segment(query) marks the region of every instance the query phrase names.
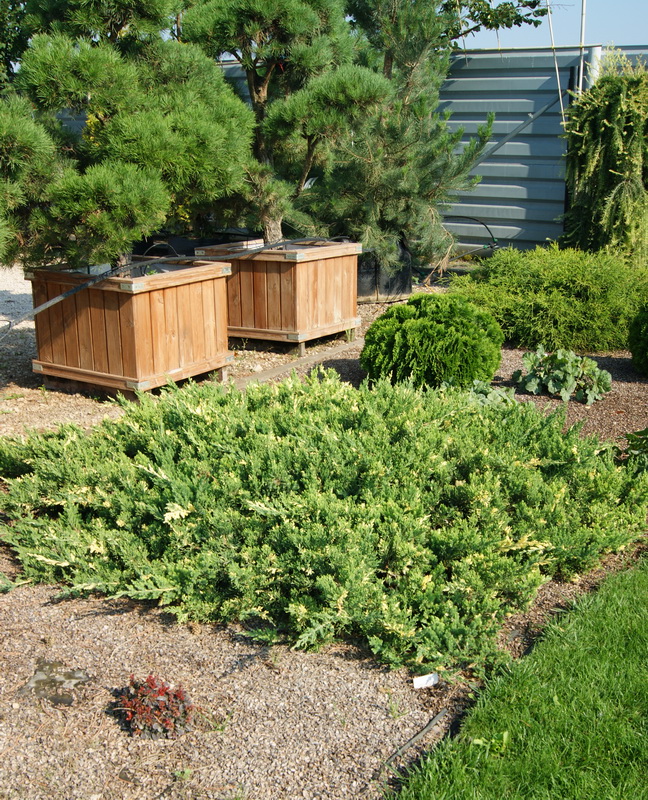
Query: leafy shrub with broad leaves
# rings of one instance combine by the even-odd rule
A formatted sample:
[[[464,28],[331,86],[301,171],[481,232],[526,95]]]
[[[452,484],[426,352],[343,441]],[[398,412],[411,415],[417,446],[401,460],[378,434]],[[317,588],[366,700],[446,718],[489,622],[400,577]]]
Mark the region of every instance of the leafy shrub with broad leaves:
[[[637,371],[644,375],[648,375],[648,306],[644,306],[637,314],[632,321],[629,328],[628,341],[628,347],[632,355],[632,362]]]
[[[601,352],[626,348],[630,323],[643,303],[648,299],[648,269],[634,265],[625,257],[608,252],[589,253],[552,246],[531,251],[499,250],[470,275],[453,278],[450,287],[451,294],[463,297],[491,313],[501,326],[507,341],[521,347],[534,348],[540,345],[549,350],[570,349],[579,352]]]
[[[522,358],[526,373],[521,370],[515,371],[512,377],[524,391],[537,395],[545,391],[552,395],[558,395],[566,403],[572,398],[589,406],[611,390],[612,381],[610,373],[600,369],[593,359],[576,355],[574,352],[560,349],[553,353],[547,353],[541,346],[534,352],[525,353]]]
[[[439,387],[446,381],[460,387],[468,387],[476,380],[490,381],[500,363],[503,334],[491,314],[480,310],[461,298],[438,294],[417,294],[404,305],[394,305],[372,324],[366,334],[360,361],[370,380],[387,377],[394,383],[410,380],[415,386]]]
[[[122,718],[133,736],[151,739],[174,738],[190,730],[194,711],[194,707],[181,685],[174,688],[150,674],[143,682],[131,675],[128,687],[120,691],[114,709]]]
[[[22,441],[0,438],[0,539],[11,546],[23,565],[26,579],[66,583],[68,594],[99,592],[168,604],[180,620],[265,622],[299,647],[313,647],[339,636],[357,636],[385,663],[423,669],[485,664],[498,656],[494,638],[506,613],[525,606],[548,576],[570,574],[594,564],[601,553],[635,541],[644,529],[648,496],[648,476],[634,477],[614,463],[612,450],[573,428],[564,432],[564,412],[547,417],[531,403],[482,403],[476,394],[452,388],[424,392],[385,380],[356,390],[331,372],[319,372],[302,381],[295,377],[278,385],[251,386],[245,394],[213,384],[189,385],[128,406],[122,418],[87,432],[71,426]]]

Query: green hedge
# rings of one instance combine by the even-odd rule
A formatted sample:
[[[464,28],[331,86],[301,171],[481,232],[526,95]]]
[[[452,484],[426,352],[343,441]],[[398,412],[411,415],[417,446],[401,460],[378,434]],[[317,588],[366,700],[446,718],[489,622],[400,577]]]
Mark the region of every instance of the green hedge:
[[[570,249],[562,250],[553,245],[531,251],[508,249],[498,251],[471,275],[454,278],[450,286],[450,294],[463,297],[491,313],[500,324],[508,341],[517,346],[535,349],[539,344],[549,350],[566,349],[581,352],[600,352],[626,349],[629,325],[642,303],[648,300],[648,270],[633,265],[622,256],[603,252],[592,254]]]
[[[298,646],[311,647],[344,635],[360,636],[385,663],[437,668],[485,663],[495,655],[494,637],[505,612],[524,606],[547,576],[575,572],[594,564],[600,553],[637,539],[644,527],[648,497],[648,475],[631,479],[596,439],[582,439],[575,428],[563,434],[563,416],[545,416],[532,405],[490,403],[467,391],[424,392],[384,381],[356,390],[333,373],[319,373],[306,380],[250,387],[245,394],[211,384],[167,390],[157,399],[145,396],[118,421],[106,423],[89,433],[70,426],[22,442],[0,439],[0,472],[6,492],[0,492],[0,538],[14,547],[29,579],[65,583],[74,594],[93,591],[167,603],[181,620],[263,620],[282,631]]]

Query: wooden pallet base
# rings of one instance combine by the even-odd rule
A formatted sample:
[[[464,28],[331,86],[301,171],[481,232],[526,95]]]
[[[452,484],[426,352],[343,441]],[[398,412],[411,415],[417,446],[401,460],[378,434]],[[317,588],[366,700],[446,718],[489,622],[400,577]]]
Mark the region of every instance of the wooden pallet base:
[[[331,325],[319,327],[304,331],[234,326],[228,326],[228,336],[239,338],[249,338],[273,341],[283,341],[291,343],[304,342],[342,332],[349,332],[349,335],[354,335],[361,323],[360,317],[355,317]]]
[[[36,360],[32,362],[34,372],[43,374],[46,386],[51,385],[54,389],[54,382],[61,382],[55,388],[62,388],[66,386],[69,392],[72,384],[78,385],[82,391],[97,390],[109,393],[133,394],[137,391],[145,391],[165,385],[170,381],[177,382],[192,377],[217,372],[220,380],[227,380],[227,367],[234,359],[234,354],[228,351],[217,359],[173,370],[163,375],[149,376],[144,380],[95,372]]]

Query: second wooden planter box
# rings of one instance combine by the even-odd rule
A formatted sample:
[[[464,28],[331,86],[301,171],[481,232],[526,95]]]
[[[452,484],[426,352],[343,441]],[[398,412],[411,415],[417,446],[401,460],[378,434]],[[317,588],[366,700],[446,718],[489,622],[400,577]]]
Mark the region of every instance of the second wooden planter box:
[[[230,265],[213,262],[198,262],[194,260],[150,270],[146,266],[134,267],[132,277],[111,277],[77,293],[36,315],[37,359],[33,361],[33,370],[49,377],[117,390],[147,390],[164,384],[211,371],[221,372],[233,358],[227,343],[227,300],[225,278],[230,272]],[[35,307],[87,282],[88,274],[38,270],[30,276]]]
[[[230,260],[233,272],[227,279],[228,333],[234,337],[293,342],[297,344],[303,354],[305,341],[344,331],[355,332],[361,321],[357,314],[357,258],[362,246],[354,243],[314,243],[306,245],[283,245],[260,252],[233,256]],[[196,255],[217,255],[225,258],[253,245],[249,243],[228,246],[222,245],[195,249]]]

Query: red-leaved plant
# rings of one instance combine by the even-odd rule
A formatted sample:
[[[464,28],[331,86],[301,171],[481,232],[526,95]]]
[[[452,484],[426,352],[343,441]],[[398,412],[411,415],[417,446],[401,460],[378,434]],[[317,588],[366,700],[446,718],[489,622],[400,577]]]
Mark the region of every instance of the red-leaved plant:
[[[118,694],[115,710],[121,714],[132,735],[150,739],[167,738],[174,738],[190,730],[194,712],[194,707],[182,687],[173,688],[151,674],[143,681],[139,681],[131,674],[129,686]]]

